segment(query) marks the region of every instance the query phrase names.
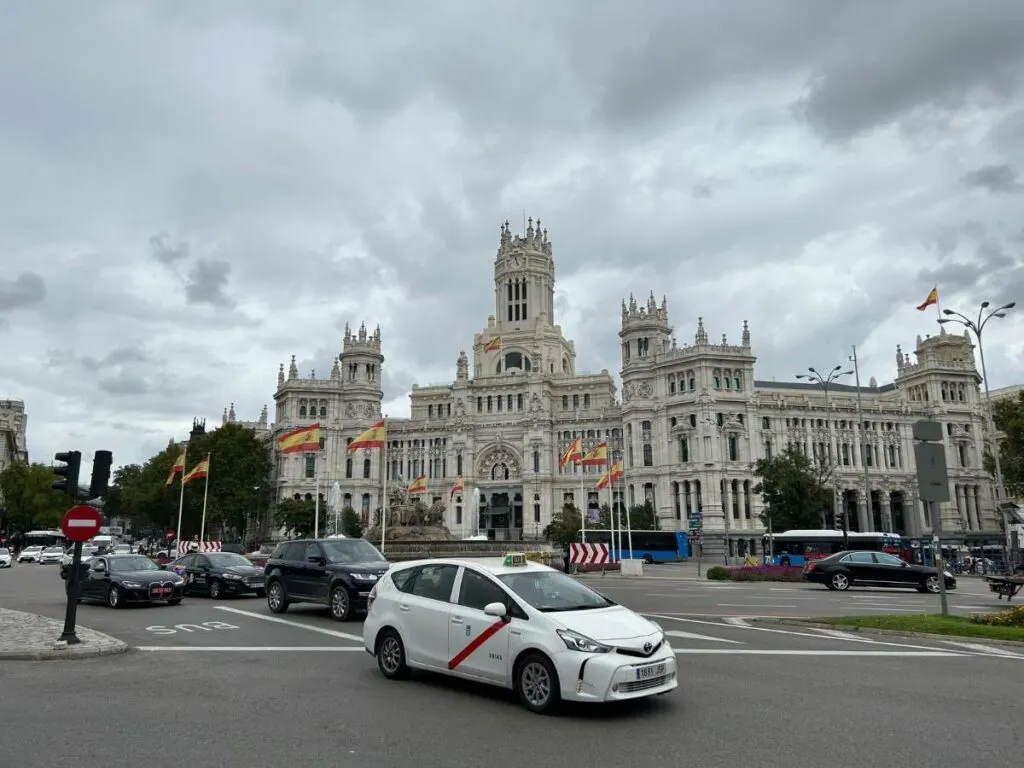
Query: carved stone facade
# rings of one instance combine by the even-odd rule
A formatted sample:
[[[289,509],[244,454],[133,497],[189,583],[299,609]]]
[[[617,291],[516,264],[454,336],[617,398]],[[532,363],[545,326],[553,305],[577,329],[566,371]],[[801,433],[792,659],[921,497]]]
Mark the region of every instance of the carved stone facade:
[[[27,416],[25,412],[25,405],[22,400],[0,400],[0,472],[10,464],[16,462],[28,462],[28,456],[26,435],[27,425]]]
[[[627,475],[614,489],[618,503],[654,505],[663,528],[686,528],[688,512],[702,511],[706,553],[727,546],[736,554],[760,550],[762,500],[754,494],[753,463],[793,445],[833,467],[837,504],[847,512],[853,530],[894,530],[917,536],[931,531],[915,492],[911,423],[927,416],[945,424],[953,501],[941,506],[946,533],[966,540],[999,539],[990,476],[982,469],[984,422],[971,343],[958,335],[918,339],[915,362],[898,350],[896,382],[878,386],[873,378],[861,390],[863,429],[854,385],[831,384],[827,393],[818,384],[757,381],[750,329],[744,323],[739,344],[711,343],[700,318],[691,344],[678,345],[669,322],[667,302],[624,300],[621,319],[622,401],[616,399],[616,384],[610,372],[584,373],[577,371],[575,348],[554,322],[555,269],[548,232],[531,219],[523,236],[502,225],[494,267],[495,312],[473,339],[472,354],[458,352],[452,383],[412,387],[410,418],[388,418],[387,449],[346,453],[346,443],[381,417],[383,355],[380,329],[347,331],[329,378],[301,377],[294,362],[279,369],[273,435],[314,421],[322,424],[322,454],[276,457],[277,497],[312,497],[319,474],[321,494],[338,481],[346,503],[371,520],[382,499],[382,468],[392,484],[427,476],[428,490],[422,501],[447,505],[446,524],[456,536],[485,533],[499,539],[538,536],[561,505],[585,500],[588,510],[608,502],[607,492],[594,490],[600,469],[559,468],[559,456],[578,434],[588,447],[607,439],[613,457],[624,457]],[[864,457],[872,499],[865,500]],[[460,475],[466,491],[451,493]]]

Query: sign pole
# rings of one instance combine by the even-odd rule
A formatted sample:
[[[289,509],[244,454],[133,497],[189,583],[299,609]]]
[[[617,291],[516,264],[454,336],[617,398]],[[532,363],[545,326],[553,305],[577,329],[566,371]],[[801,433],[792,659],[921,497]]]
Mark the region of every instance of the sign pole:
[[[179,506],[175,542],[176,540],[177,557],[185,553],[182,551],[181,540],[184,490],[185,484],[184,480],[186,472],[187,462],[187,442],[184,447],[182,455],[183,461],[179,479],[180,483]],[[168,555],[171,556],[170,547],[170,542],[168,542]]]
[[[80,585],[81,558],[83,546],[82,542],[76,541],[74,545],[73,554],[67,589],[67,601],[64,626],[59,640],[71,645],[77,644],[81,642],[76,633],[77,608]]]
[[[932,527],[933,564],[937,571],[942,616],[948,616],[948,601],[945,586],[945,567],[941,552],[941,502],[950,502],[949,481],[941,423],[927,420],[920,420],[913,424],[914,451],[919,497],[926,505]]]

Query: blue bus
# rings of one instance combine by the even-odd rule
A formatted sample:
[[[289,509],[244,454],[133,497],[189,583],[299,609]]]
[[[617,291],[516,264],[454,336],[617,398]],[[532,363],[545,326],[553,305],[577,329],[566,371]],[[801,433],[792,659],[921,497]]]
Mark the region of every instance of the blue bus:
[[[763,537],[763,555],[765,565],[790,566],[803,566],[807,560],[821,559],[844,549],[844,535],[842,531],[825,529],[821,530],[794,530]],[[877,532],[851,532],[848,535],[848,549],[880,551],[896,555],[909,562],[913,562],[913,552],[909,540],[897,534]]]
[[[690,557],[689,537],[685,531],[663,531],[633,530],[631,535],[632,543],[632,554],[629,549],[630,536],[625,530],[621,531],[621,553],[615,550],[612,540],[612,531],[605,529],[589,529],[585,531],[587,543],[602,543],[608,545],[610,557],[615,560],[632,558],[640,559],[649,564],[679,561]],[[580,531],[576,537],[576,542],[581,542],[584,531]]]

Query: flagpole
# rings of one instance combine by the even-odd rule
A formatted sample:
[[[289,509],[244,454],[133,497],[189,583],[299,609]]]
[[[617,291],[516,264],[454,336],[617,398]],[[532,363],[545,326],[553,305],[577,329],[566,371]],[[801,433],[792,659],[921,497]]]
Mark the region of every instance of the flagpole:
[[[627,538],[629,555],[628,559],[633,560],[633,551],[631,525],[629,507],[624,504],[626,511],[626,518]]]
[[[320,457],[318,451],[315,456],[315,462],[314,466],[315,470],[315,491],[314,534],[314,538],[319,538],[319,519],[320,497],[320,484],[319,469]]]
[[[179,497],[179,509],[177,523],[177,527],[175,531],[176,548],[178,551],[178,555],[182,554],[181,541],[181,529],[183,513],[184,481],[185,473],[187,465],[187,444],[186,442],[182,455],[183,461],[180,476],[181,485]]]
[[[207,462],[207,466],[204,489],[203,508],[201,522],[201,528],[199,540],[200,542],[204,541],[207,506],[208,491],[211,468],[211,457],[208,453]]]
[[[616,520],[617,518],[614,506],[613,479],[611,456],[609,456],[608,469],[607,468],[608,478],[609,518],[609,523],[611,527],[611,531],[612,547],[615,552],[615,557],[613,561],[620,556],[620,547],[616,542]]]
[[[940,302],[939,297],[939,293],[937,289],[937,285],[934,287],[936,299],[935,305],[938,318],[941,322],[942,318],[942,314]]]
[[[585,466],[580,458],[576,463],[580,471],[580,493],[581,515],[581,542],[586,544],[587,502],[584,485],[585,479]],[[582,443],[581,445],[581,454],[582,452]]]
[[[385,552],[388,503],[387,480],[387,467],[385,466],[387,462],[387,425],[385,416],[384,433],[384,444],[381,449],[380,460],[380,471],[382,487],[383,499],[381,515],[381,554]]]

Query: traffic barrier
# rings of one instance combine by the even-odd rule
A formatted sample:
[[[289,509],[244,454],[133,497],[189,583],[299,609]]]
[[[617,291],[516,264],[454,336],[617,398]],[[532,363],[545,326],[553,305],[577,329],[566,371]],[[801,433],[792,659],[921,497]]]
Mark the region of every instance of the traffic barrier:
[[[572,543],[570,546],[570,562],[574,564],[592,565],[595,564],[605,564],[609,563],[609,546],[606,544],[594,544]]]
[[[218,541],[207,541],[203,542],[191,541],[184,541],[179,543],[177,550],[177,556],[192,553],[197,553],[218,552],[222,551],[222,542]]]

